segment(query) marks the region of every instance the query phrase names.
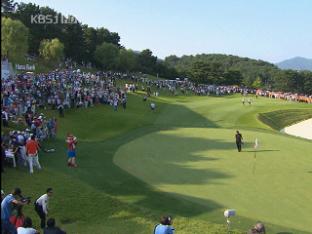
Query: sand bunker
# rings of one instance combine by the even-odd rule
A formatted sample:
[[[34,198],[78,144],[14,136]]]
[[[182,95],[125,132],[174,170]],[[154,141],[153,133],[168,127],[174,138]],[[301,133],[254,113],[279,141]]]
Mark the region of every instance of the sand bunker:
[[[307,120],[306,120],[293,125],[285,128],[281,131],[284,132],[287,134],[291,135],[308,139],[312,140],[312,118]]]

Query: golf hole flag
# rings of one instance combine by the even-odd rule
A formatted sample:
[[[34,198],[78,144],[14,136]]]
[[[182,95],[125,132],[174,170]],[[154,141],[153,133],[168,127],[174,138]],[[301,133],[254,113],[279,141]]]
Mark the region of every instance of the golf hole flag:
[[[257,150],[259,146],[257,137],[255,140],[254,147],[254,149]]]

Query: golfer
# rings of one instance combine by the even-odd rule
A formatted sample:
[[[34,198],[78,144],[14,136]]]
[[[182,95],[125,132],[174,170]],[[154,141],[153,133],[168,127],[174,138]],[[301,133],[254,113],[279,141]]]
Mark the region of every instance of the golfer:
[[[243,138],[242,135],[237,129],[235,137],[236,139],[236,143],[238,151],[239,152],[241,152],[242,143],[244,142],[242,142]]]

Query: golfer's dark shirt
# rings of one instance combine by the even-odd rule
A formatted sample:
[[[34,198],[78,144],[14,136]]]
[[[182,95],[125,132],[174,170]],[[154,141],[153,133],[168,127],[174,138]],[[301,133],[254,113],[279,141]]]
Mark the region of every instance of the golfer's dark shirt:
[[[242,135],[239,133],[235,135],[236,139],[236,142],[241,142],[242,140]]]

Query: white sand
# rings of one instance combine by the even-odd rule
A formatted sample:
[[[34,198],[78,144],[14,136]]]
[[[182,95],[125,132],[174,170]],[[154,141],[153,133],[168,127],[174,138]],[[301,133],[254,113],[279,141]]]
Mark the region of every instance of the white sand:
[[[290,135],[291,135],[308,139],[312,140],[312,118],[307,120],[306,120],[290,126],[283,129],[282,132],[284,132]]]

